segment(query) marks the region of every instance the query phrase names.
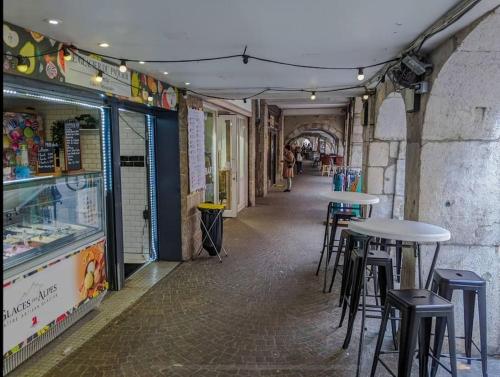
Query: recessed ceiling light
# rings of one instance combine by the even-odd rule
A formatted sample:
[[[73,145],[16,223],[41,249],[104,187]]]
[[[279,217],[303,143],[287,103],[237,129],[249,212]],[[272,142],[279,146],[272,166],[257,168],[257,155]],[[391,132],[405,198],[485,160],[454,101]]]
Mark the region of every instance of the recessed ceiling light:
[[[143,61],[139,61],[139,64],[145,64],[145,62]]]
[[[189,82],[185,82],[185,85],[188,86],[191,84]]]
[[[164,75],[168,75],[168,72],[166,71],[163,72]]]
[[[105,48],[109,47],[109,44],[105,42],[101,42],[100,44],[99,42],[99,46]]]
[[[63,21],[56,19],[46,19],[45,21],[49,23],[49,24],[56,25],[57,25]]]

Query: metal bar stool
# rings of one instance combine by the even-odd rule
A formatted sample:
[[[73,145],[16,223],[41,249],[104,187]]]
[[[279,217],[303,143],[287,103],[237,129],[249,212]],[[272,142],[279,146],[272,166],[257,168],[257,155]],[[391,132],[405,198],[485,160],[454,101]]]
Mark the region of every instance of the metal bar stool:
[[[327,212],[326,223],[325,228],[323,245],[321,253],[316,272],[316,276],[319,274],[325,251],[327,252],[326,261],[326,265],[327,267],[332,253],[335,246],[336,237],[337,227],[345,227],[348,225],[342,221],[347,221],[356,216],[354,212],[350,211],[351,207],[344,207],[339,210],[335,210],[335,202],[329,202]],[[326,277],[325,280],[324,291],[326,287]]]
[[[430,357],[455,377],[457,376],[454,321],[453,304],[447,300],[430,291],[423,289],[407,289],[403,290],[392,290],[388,293],[376,346],[370,377],[374,377],[379,361],[392,376],[397,376],[389,368],[387,364],[381,359],[379,355],[390,353],[381,351],[385,332],[390,313],[395,308],[400,311],[401,321],[401,328],[397,377],[410,377],[417,340],[419,344],[418,354],[419,360],[419,376],[428,376],[428,362]],[[451,370],[445,366],[429,352],[430,348],[432,318],[445,319],[448,329],[448,335]]]
[[[360,338],[360,350],[361,352],[364,330],[364,318],[369,318],[382,319],[381,315],[366,315],[366,312],[378,312],[381,314],[385,304],[388,291],[394,289],[393,270],[392,259],[389,254],[383,251],[375,250],[368,250],[368,239],[366,239],[363,250],[355,250],[351,252],[351,259],[348,271],[346,275],[346,288],[343,300],[342,311],[339,327],[341,327],[348,307],[349,308],[348,327],[345,339],[342,348],[347,349],[349,345],[353,330],[357,312],[362,310],[363,319],[362,330],[362,334]],[[369,266],[373,269],[378,268],[379,272],[378,282],[381,302],[382,305],[372,305],[366,304],[367,290],[366,281],[368,277],[364,271]],[[393,340],[395,349],[398,347],[397,340],[397,334],[395,310],[391,308],[391,320]],[[363,295],[363,301],[360,308],[360,303],[361,295]]]
[[[367,236],[357,233],[348,229],[343,229],[341,233],[334,264],[332,277],[329,288],[328,292],[331,293],[335,279],[337,271],[343,276],[342,280],[340,298],[340,302],[342,302],[342,298],[345,292],[346,283],[347,283],[346,279],[344,278],[349,268],[349,264],[351,257],[351,252],[356,246],[361,247],[368,238]],[[344,256],[342,265],[340,265],[340,257],[343,253]],[[339,306],[341,305],[339,302]]]
[[[467,360],[468,364],[473,360],[482,362],[482,373],[483,377],[487,377],[487,328],[486,305],[486,281],[473,272],[465,270],[441,269],[436,269],[433,276],[432,291],[438,294],[447,300],[451,300],[454,290],[463,290],[464,318],[465,337],[456,337],[465,340],[465,357],[460,356],[456,358]],[[445,330],[445,322],[442,318],[438,318],[436,322],[434,345],[434,354],[437,360],[433,359],[431,373],[432,377],[436,375],[438,364],[440,356],[448,357],[441,354]],[[475,304],[476,295],[478,300],[478,307],[480,338],[481,348],[479,349],[472,339]],[[481,358],[472,358],[472,344],[480,352]]]

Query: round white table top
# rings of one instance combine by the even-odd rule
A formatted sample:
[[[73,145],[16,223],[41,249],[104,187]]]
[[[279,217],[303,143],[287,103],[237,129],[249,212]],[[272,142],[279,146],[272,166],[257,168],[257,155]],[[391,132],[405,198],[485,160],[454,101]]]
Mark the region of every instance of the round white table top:
[[[374,237],[378,237],[393,240],[413,242],[438,242],[450,240],[451,236],[449,231],[438,226],[426,223],[413,221],[392,219],[371,218],[363,221],[349,222],[349,229],[362,234]]]
[[[322,195],[330,200],[330,201],[339,203],[350,204],[356,204],[363,205],[374,204],[379,203],[380,199],[377,196],[364,193],[357,192],[339,191],[331,191]]]

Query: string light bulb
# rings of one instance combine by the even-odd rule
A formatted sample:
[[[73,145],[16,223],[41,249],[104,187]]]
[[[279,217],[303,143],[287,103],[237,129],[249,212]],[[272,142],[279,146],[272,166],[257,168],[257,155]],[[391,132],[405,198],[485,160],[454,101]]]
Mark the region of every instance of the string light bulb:
[[[71,61],[72,59],[72,55],[69,49],[70,48],[64,47],[63,48],[63,57],[65,61]]]
[[[103,80],[103,74],[101,70],[98,70],[98,72],[95,78],[95,80],[97,83],[101,83]]]
[[[17,67],[16,67],[19,72],[25,73],[29,69],[30,63],[29,59],[23,56],[19,55],[18,57],[17,55]]]
[[[148,102],[152,102],[154,98],[152,97],[154,96],[149,95],[147,99],[148,99]]]
[[[358,68],[358,72],[357,79],[359,81],[363,81],[365,77],[364,75],[363,68]]]
[[[316,96],[315,91],[312,91],[311,94],[310,98],[313,102],[316,98]]]
[[[362,100],[368,100],[369,98],[369,94],[365,93],[362,98],[364,99]]]
[[[123,73],[127,72],[126,60],[125,62],[125,60],[121,60],[120,66],[119,67],[119,71]]]

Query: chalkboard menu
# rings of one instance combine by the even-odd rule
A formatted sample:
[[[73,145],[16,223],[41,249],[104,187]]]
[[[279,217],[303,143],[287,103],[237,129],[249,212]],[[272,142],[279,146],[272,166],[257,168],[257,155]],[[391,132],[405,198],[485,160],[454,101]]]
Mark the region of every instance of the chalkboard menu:
[[[42,146],[38,149],[37,162],[37,169],[38,173],[52,173],[55,171],[54,158],[54,148],[51,146]]]
[[[80,127],[78,121],[66,121],[64,129],[65,135],[64,139],[65,145],[65,149],[66,167],[68,171],[77,170],[81,170],[81,159],[80,136]]]

